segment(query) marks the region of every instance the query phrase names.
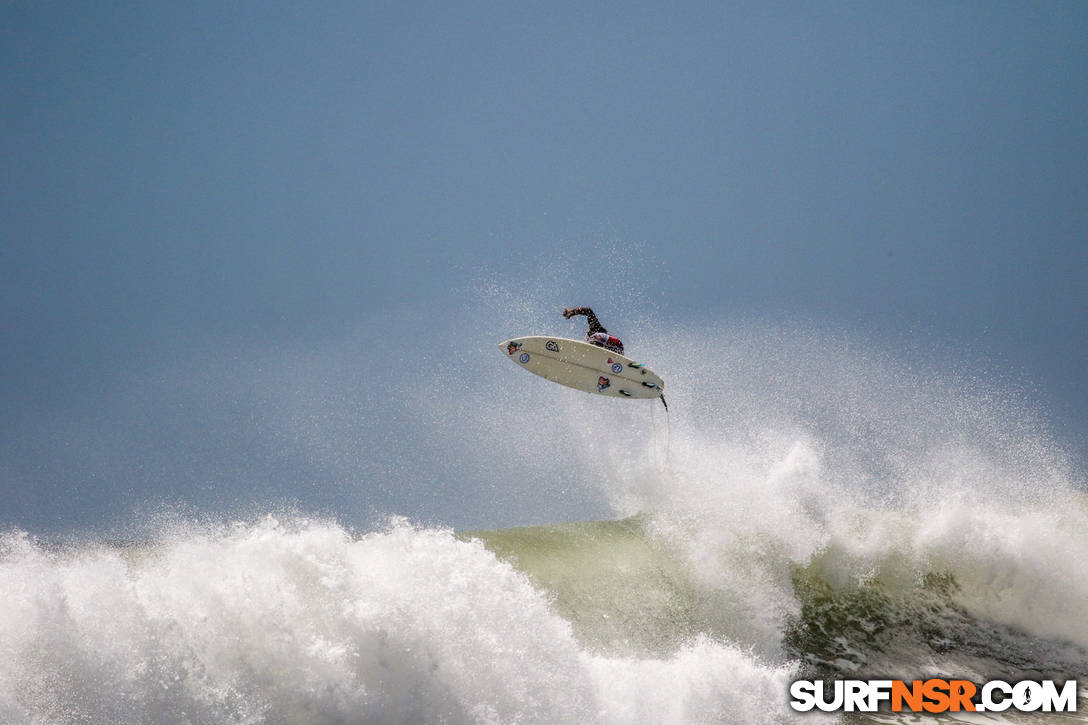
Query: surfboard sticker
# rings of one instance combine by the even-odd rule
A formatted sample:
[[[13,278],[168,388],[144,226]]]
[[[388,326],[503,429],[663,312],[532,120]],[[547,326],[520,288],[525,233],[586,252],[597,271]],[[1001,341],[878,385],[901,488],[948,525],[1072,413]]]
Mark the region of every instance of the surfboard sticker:
[[[553,382],[590,393],[623,398],[657,398],[663,395],[664,381],[642,364],[618,354],[582,341],[539,336],[528,336],[505,341],[499,346],[505,354],[526,370]]]

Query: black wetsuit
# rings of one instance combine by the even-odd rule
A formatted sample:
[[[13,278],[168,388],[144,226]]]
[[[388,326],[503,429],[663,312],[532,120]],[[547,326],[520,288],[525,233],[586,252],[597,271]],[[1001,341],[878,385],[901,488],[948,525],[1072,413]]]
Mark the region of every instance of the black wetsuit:
[[[624,350],[622,342],[617,338],[608,334],[607,330],[601,323],[591,308],[585,307],[569,309],[564,311],[564,316],[568,319],[577,315],[585,315],[589,326],[586,336],[587,342],[623,355]]]

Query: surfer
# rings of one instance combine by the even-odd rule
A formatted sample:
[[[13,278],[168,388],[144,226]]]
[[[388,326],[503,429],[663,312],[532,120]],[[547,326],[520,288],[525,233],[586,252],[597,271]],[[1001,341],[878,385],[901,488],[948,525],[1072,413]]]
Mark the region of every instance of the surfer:
[[[623,354],[624,350],[622,342],[618,338],[611,336],[600,322],[590,307],[580,307],[578,308],[565,308],[562,314],[568,321],[572,316],[582,315],[586,316],[589,328],[586,334],[586,341],[593,345],[604,348],[619,354]]]

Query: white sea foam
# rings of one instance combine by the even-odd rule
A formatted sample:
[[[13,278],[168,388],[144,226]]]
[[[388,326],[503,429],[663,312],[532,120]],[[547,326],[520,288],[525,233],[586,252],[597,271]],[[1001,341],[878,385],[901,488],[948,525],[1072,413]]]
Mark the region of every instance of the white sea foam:
[[[790,678],[790,666],[768,666],[732,646],[703,639],[664,659],[614,659],[586,653],[572,635],[569,624],[550,610],[547,596],[476,542],[457,541],[450,532],[414,528],[403,522],[355,540],[333,523],[266,519],[252,525],[178,528],[151,545],[123,549],[99,547],[49,551],[16,532],[4,537],[0,585],[7,594],[0,603],[0,719],[6,722],[222,723],[293,722],[470,722],[474,723],[627,722],[647,716],[660,723],[777,721],[783,716],[775,705]]]

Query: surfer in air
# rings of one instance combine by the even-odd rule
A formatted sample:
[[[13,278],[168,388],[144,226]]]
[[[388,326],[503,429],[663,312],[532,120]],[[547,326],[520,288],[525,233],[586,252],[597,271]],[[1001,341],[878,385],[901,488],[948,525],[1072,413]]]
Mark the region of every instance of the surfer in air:
[[[624,354],[623,343],[617,338],[609,334],[590,307],[579,307],[577,308],[565,308],[562,314],[568,320],[577,315],[585,315],[589,326],[586,336],[586,341],[591,344],[609,350],[618,354]]]

